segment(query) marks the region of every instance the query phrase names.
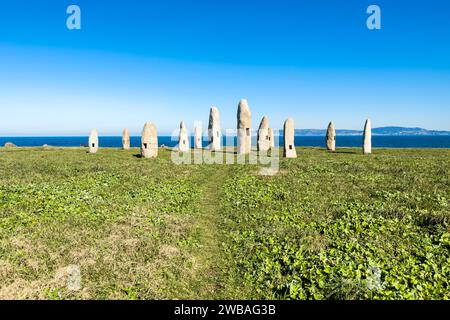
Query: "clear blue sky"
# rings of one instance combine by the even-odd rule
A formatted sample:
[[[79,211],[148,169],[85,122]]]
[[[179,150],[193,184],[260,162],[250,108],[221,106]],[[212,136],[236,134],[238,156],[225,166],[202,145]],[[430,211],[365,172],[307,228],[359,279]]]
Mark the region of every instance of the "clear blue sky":
[[[195,121],[202,121],[206,125],[210,105],[216,105],[221,112],[222,127],[235,128],[237,104],[240,98],[247,98],[253,114],[253,125],[257,126],[262,116],[267,114],[274,128],[281,128],[285,117],[294,117],[297,128],[324,128],[330,120],[334,120],[337,128],[360,129],[369,116],[375,126],[395,125],[424,127],[430,129],[450,130],[450,0],[337,0],[333,1],[315,0],[206,0],[164,0],[154,1],[132,0],[1,0],[0,8],[0,135],[86,135],[94,126],[101,134],[118,134],[127,126],[133,134],[140,132],[145,121],[154,121],[161,133],[171,133],[183,118],[191,129]],[[366,8],[371,4],[380,5],[382,12],[382,30],[371,31],[366,28]],[[82,29],[71,31],[66,28],[66,8],[71,4],[78,4],[82,11]]]

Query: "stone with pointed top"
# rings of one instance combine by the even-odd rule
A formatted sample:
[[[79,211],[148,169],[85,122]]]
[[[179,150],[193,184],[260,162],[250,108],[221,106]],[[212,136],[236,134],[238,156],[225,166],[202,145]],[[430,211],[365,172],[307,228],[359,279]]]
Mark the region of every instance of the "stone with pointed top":
[[[146,122],[144,126],[142,133],[141,140],[141,156],[145,158],[156,158],[158,155],[158,143],[157,130],[154,124],[150,122]]]
[[[122,145],[124,150],[129,150],[130,148],[130,135],[129,130],[125,128],[122,133]]]
[[[185,121],[181,121],[180,126],[179,139],[178,150],[181,152],[188,152],[190,148],[189,143],[189,139],[186,126],[184,122]]]
[[[220,151],[221,149],[221,135],[220,118],[220,114],[218,110],[215,106],[212,106],[210,110],[209,122],[208,127],[208,131],[209,149],[212,151]]]
[[[287,158],[295,158],[298,156],[297,155],[294,142],[295,131],[294,126],[294,120],[291,118],[289,118],[285,121],[284,126],[284,134],[283,132],[284,140],[284,149],[283,156]]]
[[[93,129],[90,134],[89,139],[89,153],[94,154],[98,152],[99,146],[99,142],[98,133],[96,129]]]
[[[268,144],[270,144],[270,148],[275,148],[275,143],[274,132],[272,128],[269,128],[268,131],[269,139],[270,143]]]
[[[262,151],[264,152],[269,150],[270,148],[269,124],[269,120],[267,116],[264,116],[261,121],[260,124],[258,131],[257,138],[257,149],[258,151]]]
[[[363,154],[367,155],[372,153],[372,141],[371,124],[371,120],[369,119],[367,119],[364,127],[363,138]]]
[[[333,122],[331,121],[328,126],[327,130],[326,139],[327,150],[330,151],[335,151],[336,138],[335,127]]]
[[[237,115],[237,144],[238,154],[249,154],[251,151],[251,112],[246,99],[242,99],[239,103]]]
[[[201,125],[197,125],[194,129],[194,144],[196,149],[202,149],[202,129]]]

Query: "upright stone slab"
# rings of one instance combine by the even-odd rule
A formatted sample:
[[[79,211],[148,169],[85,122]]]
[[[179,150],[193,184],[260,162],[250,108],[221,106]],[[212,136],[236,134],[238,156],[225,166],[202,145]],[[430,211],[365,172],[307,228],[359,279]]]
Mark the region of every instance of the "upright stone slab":
[[[274,132],[272,128],[269,128],[268,130],[269,140],[270,148],[275,148],[275,143]]]
[[[199,125],[194,128],[194,144],[196,149],[202,149],[202,127]]]
[[[257,139],[257,149],[258,151],[262,151],[264,152],[269,150],[270,148],[269,124],[269,119],[265,116],[261,119],[260,125],[258,130]]]
[[[327,130],[326,139],[327,150],[330,151],[335,151],[336,138],[335,127],[333,122],[331,121],[328,126]]]
[[[212,151],[220,151],[221,149],[221,134],[220,119],[220,115],[218,109],[214,106],[212,106],[210,110],[209,122],[208,127],[208,131],[209,149]]]
[[[284,149],[283,156],[286,158],[296,158],[297,156],[294,141],[295,132],[294,125],[294,120],[291,118],[289,118],[285,121],[284,126]]]
[[[238,154],[249,154],[251,151],[251,112],[249,108],[248,103],[246,99],[242,99],[239,103],[237,115],[237,144]]]
[[[179,138],[179,142],[178,147],[180,152],[188,152],[190,148],[189,145],[189,138],[187,133],[187,129],[185,124],[184,121],[181,121],[180,126]]]
[[[372,143],[371,124],[371,120],[369,119],[367,119],[364,127],[363,140],[363,154],[367,155],[372,153]]]
[[[124,150],[129,150],[130,148],[130,134],[128,129],[124,129],[122,133],[122,145]]]
[[[90,134],[89,139],[89,153],[93,154],[97,153],[99,148],[99,144],[98,133],[96,129],[93,129]]]
[[[141,156],[145,158],[156,158],[158,155],[158,140],[156,127],[151,122],[147,122],[144,126],[142,133],[141,140]]]

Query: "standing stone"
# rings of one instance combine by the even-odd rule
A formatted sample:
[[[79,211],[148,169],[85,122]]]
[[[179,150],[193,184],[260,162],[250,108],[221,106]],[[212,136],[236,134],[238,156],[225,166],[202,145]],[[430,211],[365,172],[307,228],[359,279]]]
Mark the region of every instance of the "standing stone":
[[[333,122],[331,121],[328,126],[326,137],[326,143],[328,152],[329,151],[335,151],[336,138],[335,127]]]
[[[269,140],[270,148],[275,148],[275,143],[274,132],[272,128],[269,128],[268,130]]]
[[[123,149],[125,150],[129,150],[130,148],[130,134],[128,129],[124,129],[122,133],[122,141]]]
[[[260,151],[268,151],[270,148],[269,124],[269,119],[265,116],[261,119],[260,125],[258,130],[257,139],[257,150]]]
[[[144,126],[142,133],[141,140],[141,156],[145,158],[156,158],[158,154],[158,141],[157,132],[156,128],[153,123],[149,122],[147,122]]]
[[[294,121],[291,117],[285,121],[284,126],[284,149],[283,156],[287,158],[296,158],[297,156],[295,147],[294,142],[295,131],[294,126]]]
[[[237,115],[237,132],[238,130],[237,142],[238,154],[249,154],[251,151],[251,112],[249,108],[248,103],[246,99],[242,99],[239,103]]]
[[[202,149],[202,127],[199,125],[194,128],[194,134],[195,148],[198,149]]]
[[[178,147],[180,152],[188,152],[190,148],[189,145],[189,138],[187,133],[187,129],[185,124],[184,121],[181,121],[180,126],[179,140],[179,144]]]
[[[209,149],[212,151],[220,151],[221,149],[221,136],[220,119],[220,115],[218,109],[214,106],[212,106],[210,110],[209,123],[208,127],[208,131]]]
[[[93,129],[89,137],[89,153],[93,154],[97,153],[99,148],[99,144],[98,133],[96,129]]]
[[[371,124],[371,120],[369,119],[367,119],[365,124],[363,136],[363,152],[365,155],[373,153],[372,152],[372,143]]]

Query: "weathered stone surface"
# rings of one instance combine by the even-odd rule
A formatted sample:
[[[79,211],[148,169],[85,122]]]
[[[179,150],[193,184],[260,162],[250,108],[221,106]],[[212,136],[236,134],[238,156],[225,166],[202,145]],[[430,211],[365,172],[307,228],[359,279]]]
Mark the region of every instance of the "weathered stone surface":
[[[202,149],[202,127],[199,125],[194,128],[194,144],[196,149]]]
[[[123,149],[126,150],[130,149],[130,135],[129,130],[125,128],[122,133],[122,141]]]
[[[289,118],[285,121],[284,126],[284,149],[283,156],[287,158],[295,158],[298,156],[297,155],[294,142],[295,131],[294,126],[294,120],[291,118]]]
[[[333,122],[331,121],[328,126],[327,130],[326,139],[327,150],[330,151],[335,151],[336,138],[335,127]]]
[[[17,147],[14,143],[10,142],[6,142],[4,145],[5,148],[12,148]]]
[[[366,154],[371,154],[372,152],[372,141],[371,124],[371,120],[369,119],[367,119],[364,127],[363,140],[363,153]]]
[[[237,144],[238,154],[249,154],[251,151],[251,112],[249,108],[248,103],[246,99],[242,99],[239,103],[237,115]]]
[[[188,152],[190,148],[189,143],[189,139],[186,126],[183,120],[180,124],[179,141],[178,148],[180,152]]]
[[[96,129],[93,129],[89,137],[89,153],[93,154],[97,153],[99,148],[99,144],[98,133]]]
[[[267,117],[268,116],[264,116],[261,121],[260,124],[258,131],[257,138],[257,150],[260,151],[268,151],[270,148],[269,124],[269,121]]]
[[[210,110],[209,122],[208,127],[208,131],[209,149],[212,151],[220,151],[221,149],[221,136],[220,115],[218,109],[214,106],[212,106]]]
[[[150,122],[146,122],[144,126],[142,133],[141,140],[141,156],[145,158],[156,158],[158,155],[158,141],[157,132],[156,128],[154,124]]]
[[[268,130],[269,140],[270,148],[275,148],[275,143],[274,132],[272,128],[269,128]]]

